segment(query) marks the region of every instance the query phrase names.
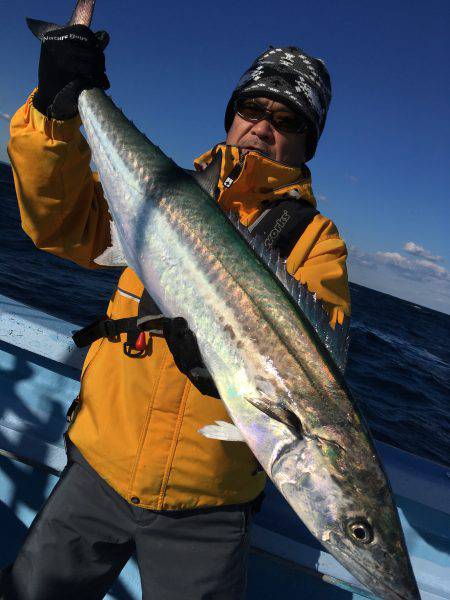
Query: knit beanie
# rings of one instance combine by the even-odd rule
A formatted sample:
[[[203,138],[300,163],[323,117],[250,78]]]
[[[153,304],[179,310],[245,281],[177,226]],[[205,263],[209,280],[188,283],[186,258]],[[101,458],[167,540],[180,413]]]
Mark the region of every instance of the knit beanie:
[[[327,113],[331,98],[331,83],[329,74],[323,61],[308,55],[297,47],[271,48],[257,57],[251,66],[242,76],[233,92],[225,113],[225,129],[227,133],[234,119],[234,102],[238,99],[253,97],[264,97],[283,103],[294,111],[306,117],[309,123],[307,136],[307,153],[306,160],[310,160],[314,155],[319,138],[324,128]]]

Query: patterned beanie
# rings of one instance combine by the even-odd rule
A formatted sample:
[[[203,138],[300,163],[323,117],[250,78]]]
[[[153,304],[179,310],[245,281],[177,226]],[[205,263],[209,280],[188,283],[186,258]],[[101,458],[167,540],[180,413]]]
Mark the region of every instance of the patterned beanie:
[[[225,131],[229,131],[234,117],[234,102],[238,99],[253,97],[265,97],[283,103],[294,111],[305,116],[309,120],[306,160],[310,160],[314,155],[317,144],[324,127],[327,113],[331,98],[331,84],[329,74],[323,61],[309,56],[297,47],[271,48],[257,57],[249,69],[243,74],[236,87],[227,106],[225,117]]]

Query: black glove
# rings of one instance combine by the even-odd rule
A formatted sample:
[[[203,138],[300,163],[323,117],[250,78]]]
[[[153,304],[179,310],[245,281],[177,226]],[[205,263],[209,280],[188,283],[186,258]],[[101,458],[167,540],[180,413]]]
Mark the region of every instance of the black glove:
[[[189,328],[186,320],[180,316],[174,319],[164,318],[163,323],[163,332],[168,346],[173,356],[175,364],[182,373],[186,375],[198,390],[203,394],[214,397],[221,398],[211,376],[207,370],[202,359],[195,335]]]
[[[105,71],[105,63],[104,50],[109,42],[109,36],[105,31],[100,31],[94,34],[89,28],[83,25],[74,25],[65,28],[48,32],[42,41],[39,68],[39,77],[38,90],[35,95],[33,101],[35,108],[48,117],[63,120],[74,117],[78,111],[78,97],[82,90],[97,87],[107,90],[110,86]]]

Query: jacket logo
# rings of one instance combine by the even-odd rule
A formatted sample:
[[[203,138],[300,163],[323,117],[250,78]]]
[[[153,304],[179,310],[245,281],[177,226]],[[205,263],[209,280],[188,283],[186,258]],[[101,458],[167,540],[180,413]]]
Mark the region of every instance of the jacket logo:
[[[264,245],[266,249],[271,249],[274,243],[277,239],[291,217],[287,210],[284,210],[282,214],[275,222],[274,226],[267,236],[264,241]]]
[[[53,41],[63,41],[68,39],[72,40],[76,40],[84,42],[88,42],[88,41],[87,37],[73,33],[68,34],[45,35],[42,42]]]

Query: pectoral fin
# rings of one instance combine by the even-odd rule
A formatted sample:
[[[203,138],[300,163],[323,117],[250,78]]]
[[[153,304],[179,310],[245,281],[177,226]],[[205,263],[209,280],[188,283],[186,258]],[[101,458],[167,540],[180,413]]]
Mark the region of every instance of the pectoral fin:
[[[254,397],[244,397],[247,401],[271,418],[284,424],[291,429],[294,430],[297,435],[302,436],[302,425],[299,417],[282,403],[270,398],[264,393],[262,393]]]
[[[223,421],[215,421],[215,424],[207,425],[197,431],[208,438],[220,440],[225,441],[229,441],[246,442],[238,428],[233,424]]]

